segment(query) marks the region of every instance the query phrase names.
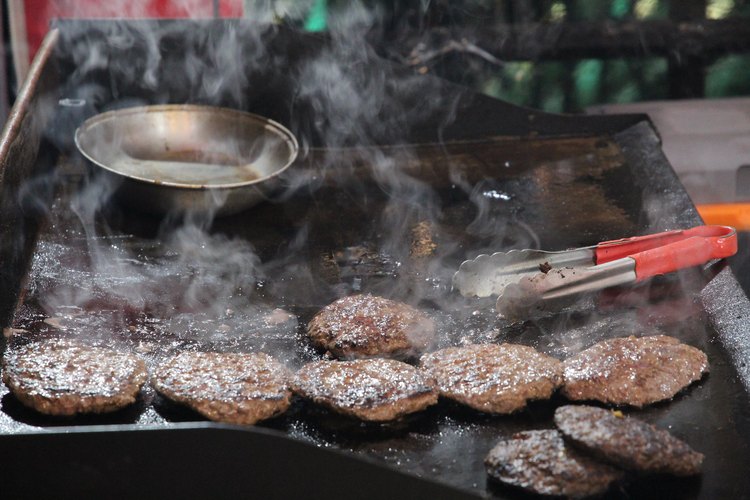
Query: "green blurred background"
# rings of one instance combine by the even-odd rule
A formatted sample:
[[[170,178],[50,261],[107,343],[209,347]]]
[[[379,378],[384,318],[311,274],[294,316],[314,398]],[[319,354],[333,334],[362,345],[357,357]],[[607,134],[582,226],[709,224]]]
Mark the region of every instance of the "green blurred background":
[[[450,71],[430,68],[433,72],[496,97],[518,104],[554,112],[578,112],[589,106],[604,103],[623,103],[674,98],[679,96],[669,95],[668,75],[669,65],[666,57],[587,59],[556,61],[512,61],[497,65],[477,64],[467,65],[464,76],[454,69]],[[415,2],[381,1],[366,2],[370,8],[397,18],[411,16],[410,27],[418,30],[439,26],[540,23],[550,25],[557,23],[639,21],[670,18],[676,22],[744,18],[750,23],[750,0],[494,0],[452,1],[420,0]],[[750,54],[732,54],[717,57],[705,63],[704,98],[750,95]],[[301,24],[309,31],[325,31],[337,17],[351,8],[351,1],[310,0]]]

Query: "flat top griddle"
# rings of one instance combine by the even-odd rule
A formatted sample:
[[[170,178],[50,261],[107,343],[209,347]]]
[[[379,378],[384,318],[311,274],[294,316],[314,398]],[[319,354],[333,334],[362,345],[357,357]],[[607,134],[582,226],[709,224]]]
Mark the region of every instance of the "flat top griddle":
[[[750,401],[742,381],[746,370],[732,361],[744,351],[732,336],[747,315],[746,300],[725,268],[692,269],[630,289],[615,290],[582,300],[570,310],[539,320],[513,324],[497,319],[491,301],[463,299],[450,289],[450,276],[462,260],[485,252],[527,247],[562,249],[610,239],[700,223],[696,213],[660,151],[656,135],[648,124],[624,120],[589,122],[559,120],[566,133],[549,124],[515,135],[492,133],[490,116],[528,116],[526,111],[460,92],[465,102],[452,126],[474,123],[433,143],[427,125],[418,126],[410,144],[384,146],[320,145],[308,150],[286,178],[287,187],[275,198],[243,214],[213,221],[199,217],[157,220],[130,211],[115,203],[90,203],[101,194],[101,183],[74,154],[55,157],[56,169],[35,179],[42,184],[52,178],[55,189],[41,226],[23,290],[7,334],[10,343],[48,337],[84,335],[90,342],[139,352],[150,364],[181,348],[271,352],[293,368],[321,356],[303,337],[304,324],[322,307],[341,295],[370,292],[418,305],[437,321],[439,347],[470,342],[514,342],[530,345],[561,359],[607,337],[664,333],[707,351],[712,373],[671,401],[631,413],[667,429],[706,455],[703,475],[695,478],[644,477],[623,485],[613,496],[691,498],[739,497],[750,489],[744,466],[750,458]],[[256,450],[224,445],[227,432],[250,447],[275,440],[313,445],[288,452],[290,471],[318,458],[313,450],[340,450],[428,480],[414,491],[516,498],[520,493],[489,483],[481,461],[495,442],[519,430],[551,428],[553,411],[564,399],[533,403],[524,411],[505,417],[489,417],[445,402],[415,417],[389,426],[360,425],[297,400],[288,414],[259,426],[260,430],[206,424],[200,416],[164,400],[147,387],[135,406],[110,415],[57,420],[28,411],[7,391],[0,400],[0,448],[31,460],[31,450],[38,450],[38,468],[81,478],[93,469],[97,478],[122,481],[122,474],[152,466],[148,443],[184,451],[192,439],[211,450],[214,467]],[[112,435],[112,450],[93,460],[84,454],[95,444],[97,432]],[[21,459],[11,464],[20,479],[34,476]],[[283,479],[287,471],[271,467],[266,474]],[[236,478],[237,492],[255,479]],[[165,478],[149,475],[152,485]]]

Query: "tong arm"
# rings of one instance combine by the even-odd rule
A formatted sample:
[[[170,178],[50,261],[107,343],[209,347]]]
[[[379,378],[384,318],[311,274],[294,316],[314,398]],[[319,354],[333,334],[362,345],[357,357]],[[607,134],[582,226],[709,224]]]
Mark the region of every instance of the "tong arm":
[[[685,230],[675,230],[641,236],[608,241],[599,243],[594,249],[596,265],[627,257],[631,257],[642,252],[664,248],[681,241],[685,241],[695,238],[706,241],[709,246],[714,250],[710,253],[704,249],[702,255],[716,255],[691,265],[697,265],[711,259],[728,257],[735,254],[737,250],[737,238],[735,229],[728,226],[704,225]],[[690,245],[703,246],[695,242]],[[658,253],[649,255],[658,255]]]

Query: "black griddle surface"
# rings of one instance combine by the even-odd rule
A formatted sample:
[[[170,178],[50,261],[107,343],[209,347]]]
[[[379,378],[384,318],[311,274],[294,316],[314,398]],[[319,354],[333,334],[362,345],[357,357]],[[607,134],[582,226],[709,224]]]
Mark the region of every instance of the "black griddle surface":
[[[339,296],[368,291],[418,305],[434,317],[438,325],[438,347],[471,342],[513,342],[531,345],[561,359],[607,337],[661,333],[672,335],[707,352],[712,373],[670,401],[629,413],[669,430],[706,455],[703,475],[697,478],[635,477],[612,493],[613,497],[738,498],[750,489],[744,464],[750,463],[750,407],[745,389],[702,309],[698,295],[717,268],[687,271],[632,289],[615,290],[579,302],[571,312],[514,325],[495,318],[491,301],[463,300],[450,290],[450,276],[462,260],[485,252],[531,247],[555,250],[648,232],[660,225],[685,226],[676,219],[644,217],[644,198],[650,194],[642,188],[617,136],[519,139],[510,138],[371,150],[313,150],[291,171],[317,180],[236,216],[212,222],[199,218],[185,231],[184,220],[154,220],[114,204],[101,213],[88,213],[80,196],[92,186],[78,165],[68,166],[52,215],[41,234],[23,300],[16,313],[10,343],[45,337],[71,336],[140,353],[150,365],[180,348],[270,352],[292,367],[322,357],[305,341],[304,325],[316,311]],[[523,495],[488,482],[482,461],[493,444],[517,431],[552,427],[553,410],[566,401],[557,396],[550,402],[538,402],[512,416],[487,416],[441,401],[438,406],[397,424],[381,426],[359,424],[296,400],[289,414],[260,425],[296,440],[375,459],[397,469],[478,494],[512,498]],[[163,400],[147,387],[136,405],[114,414],[67,419],[47,418],[25,408],[7,392],[0,401],[0,430],[11,435],[43,427],[126,424],[135,429],[203,421],[199,415]],[[398,179],[372,179],[372,164],[384,156],[399,166]],[[435,252],[425,257],[415,250],[420,235],[435,244]],[[88,231],[82,221],[92,221],[95,232]]]

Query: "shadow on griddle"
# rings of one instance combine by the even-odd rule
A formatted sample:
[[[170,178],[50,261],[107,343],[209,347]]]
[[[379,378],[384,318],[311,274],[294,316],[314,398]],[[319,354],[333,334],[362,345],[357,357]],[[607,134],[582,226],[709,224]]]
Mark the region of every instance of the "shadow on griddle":
[[[657,499],[661,500],[676,499],[684,500],[698,497],[702,480],[702,476],[680,477],[663,474],[643,474],[627,473],[625,479],[621,482],[611,486],[605,494],[591,498],[610,499]],[[506,499],[553,498],[560,498],[526,492],[520,488],[504,484],[488,476],[486,484],[487,490],[493,497]]]
[[[429,408],[424,411],[405,416],[394,421],[381,423],[361,421],[355,418],[339,414],[332,411],[312,404],[302,403],[300,417],[314,426],[316,433],[323,439],[341,442],[345,442],[350,439],[357,441],[363,439],[374,441],[389,439],[406,435],[412,432],[425,433],[435,432],[437,428],[434,408]]]
[[[112,230],[117,234],[130,234],[145,238],[154,238],[159,234],[165,224],[177,224],[179,222],[171,222],[162,217],[152,216],[146,214],[138,213],[138,216],[133,216],[132,210],[125,207],[117,199],[113,199],[110,203],[106,204],[98,215],[99,219],[97,223]]]
[[[723,261],[718,261],[703,268],[699,267],[684,269],[678,272],[654,277],[643,283],[629,286],[613,287],[602,291],[597,298],[596,305],[599,310],[607,312],[612,310],[625,309],[645,308],[646,313],[658,312],[665,322],[675,322],[684,321],[687,316],[699,316],[703,311],[695,297],[727,264]]]
[[[546,425],[551,419],[556,408],[567,401],[556,393],[550,400],[530,401],[527,406],[511,414],[500,415],[485,413],[453,401],[441,397],[435,411],[440,411],[460,425],[465,424],[492,424],[497,421],[502,421],[504,425],[513,428],[518,427],[522,430],[541,425]]]
[[[563,496],[545,495],[527,492],[519,487],[508,485],[489,477],[487,477],[486,489],[493,498],[500,498],[510,500],[546,499],[555,498],[568,498]],[[645,498],[638,496],[631,496],[619,486],[611,486],[608,492],[599,496],[591,496],[585,498],[612,499],[624,499],[631,498],[636,499]]]
[[[154,397],[153,402],[153,407],[159,416],[170,422],[195,422],[208,421],[208,419],[196,411],[184,405],[173,402],[157,393]]]
[[[141,238],[150,239],[158,238],[160,235],[167,234],[186,225],[192,225],[209,229],[214,227],[214,215],[196,212],[182,213],[178,212],[162,215],[140,212],[136,212],[125,204],[116,194],[109,203],[105,204],[98,216],[97,223],[117,234],[133,235]],[[239,225],[244,214],[227,217],[230,226]],[[225,227],[228,222],[224,222]]]
[[[630,474],[625,483],[621,486],[617,496],[611,495],[607,498],[657,499],[661,500],[674,499],[679,499],[684,500],[698,497],[701,489],[702,476],[698,475],[687,477],[680,477],[664,474]]]
[[[563,498],[547,495],[543,495],[526,492],[523,489],[505,484],[490,477],[487,477],[486,484],[486,490],[492,498],[500,498],[510,500],[527,500],[531,498],[536,499]]]
[[[372,443],[410,435],[435,436],[447,429],[486,427],[497,429],[501,434],[497,434],[498,439],[510,429],[512,433],[528,429],[532,427],[547,426],[556,408],[567,401],[563,397],[555,396],[552,400],[530,402],[527,407],[511,415],[494,415],[481,412],[442,398],[439,403],[421,412],[406,416],[393,422],[381,423],[363,422],[305,402],[298,402],[297,418],[310,425],[306,428],[319,440],[326,442],[335,442],[345,447],[349,441],[354,448],[362,447],[364,441]]]
[[[131,424],[136,423],[141,415],[150,404],[150,398],[142,393],[138,397],[134,404],[114,412],[97,414],[93,413],[70,416],[56,416],[43,414],[25,406],[11,393],[7,393],[0,401],[2,411],[16,421],[32,426],[45,427],[50,427],[78,425],[100,425]]]
[[[153,399],[153,407],[159,416],[170,422],[197,422],[210,421],[205,416],[187,406],[174,402],[156,393]],[[278,429],[282,430],[287,428],[289,421],[295,418],[299,410],[293,402],[288,411],[281,415],[264,421],[257,424],[260,426]]]

